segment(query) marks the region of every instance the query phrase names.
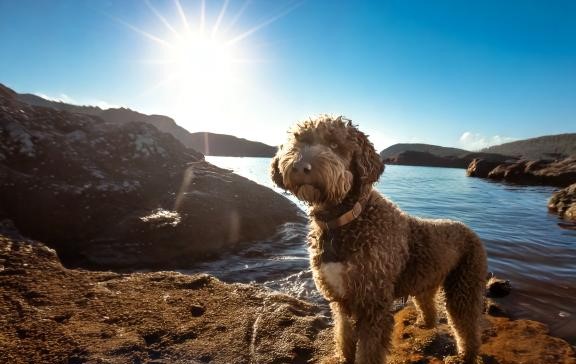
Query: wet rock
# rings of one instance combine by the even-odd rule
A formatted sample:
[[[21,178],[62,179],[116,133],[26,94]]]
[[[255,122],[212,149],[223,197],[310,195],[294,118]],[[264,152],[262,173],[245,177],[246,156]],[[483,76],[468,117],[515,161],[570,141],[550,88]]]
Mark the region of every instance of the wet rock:
[[[192,261],[233,249],[243,243],[266,239],[274,235],[281,224],[291,221],[304,222],[300,210],[286,199],[270,189],[207,163],[201,154],[184,146],[172,136],[142,122],[109,123],[95,116],[26,105],[18,101],[11,90],[2,87],[0,94],[0,219],[10,218],[23,234],[45,242],[56,249],[66,265],[110,269],[166,268],[185,267]]]
[[[531,184],[542,185],[548,185],[564,187],[576,182],[576,158],[572,157],[557,161],[546,161],[542,160],[530,161],[525,160],[509,164],[501,164],[488,173],[488,178],[490,179],[522,184],[533,185]]]
[[[490,299],[486,299],[485,302],[485,313],[491,316],[500,317],[511,317],[508,313],[501,305],[494,301]]]
[[[570,185],[576,183],[576,157],[572,157],[546,164],[545,164],[540,168],[538,168],[532,172],[541,178],[545,184],[554,186],[565,187]]]
[[[576,183],[568,187],[554,193],[548,202],[548,209],[552,212],[558,214],[558,216],[567,220],[574,221],[576,222]]]
[[[501,164],[496,167],[488,173],[488,178],[495,180],[503,180],[509,182],[521,183],[530,184],[536,183],[536,179],[534,175],[526,175],[525,170],[526,165],[527,161],[520,161],[520,162],[509,164]]]
[[[467,168],[466,175],[472,177],[487,178],[489,173],[496,167],[502,163],[499,162],[491,161],[478,158],[474,158],[470,163]]]
[[[576,205],[573,204],[572,206],[565,211],[564,216],[567,219],[571,220],[576,221]]]
[[[204,315],[205,309],[203,306],[197,304],[193,304],[190,308],[190,313],[191,311],[192,316],[197,317]]]
[[[512,286],[509,280],[504,280],[493,276],[487,281],[486,288],[486,293],[487,297],[496,298],[500,298],[509,295],[512,289]]]

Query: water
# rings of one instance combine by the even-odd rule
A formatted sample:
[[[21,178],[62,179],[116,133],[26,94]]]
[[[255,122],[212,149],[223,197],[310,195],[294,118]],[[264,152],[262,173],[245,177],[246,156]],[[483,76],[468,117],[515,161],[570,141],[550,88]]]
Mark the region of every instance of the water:
[[[486,180],[466,177],[464,169],[456,169],[398,166],[388,166],[376,188],[406,211],[416,216],[451,218],[463,221],[475,230],[485,243],[489,258],[489,269],[499,277],[510,280],[513,286],[512,294],[499,302],[516,317],[534,319],[548,324],[553,334],[576,344],[576,232],[559,228],[557,217],[547,212],[546,202],[555,189],[551,187],[522,187],[491,182]],[[283,291],[298,297],[318,302],[323,301],[314,287],[308,265],[305,243],[306,227],[298,224],[290,224],[283,227],[271,241],[253,245],[245,250],[212,262],[203,263],[195,267],[192,271],[207,271],[226,281],[245,282],[259,282],[270,288]],[[273,185],[268,176],[268,158],[256,158],[207,157],[207,161],[230,170],[283,193]],[[293,197],[286,195],[297,203]]]

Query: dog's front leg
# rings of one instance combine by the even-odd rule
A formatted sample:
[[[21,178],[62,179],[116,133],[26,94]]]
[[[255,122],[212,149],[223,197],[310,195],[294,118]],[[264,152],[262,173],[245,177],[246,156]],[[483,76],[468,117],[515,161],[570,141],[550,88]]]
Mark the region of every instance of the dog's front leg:
[[[391,336],[394,324],[394,320],[393,315],[390,309],[391,305],[382,306],[381,301],[377,308],[365,309],[360,312],[358,317],[357,328],[358,341],[355,364],[382,364],[386,363],[386,357],[389,351]]]
[[[331,302],[330,305],[335,325],[334,332],[334,336],[337,355],[342,363],[354,363],[356,348],[357,337],[356,330],[353,320],[347,313],[341,303],[335,302]]]

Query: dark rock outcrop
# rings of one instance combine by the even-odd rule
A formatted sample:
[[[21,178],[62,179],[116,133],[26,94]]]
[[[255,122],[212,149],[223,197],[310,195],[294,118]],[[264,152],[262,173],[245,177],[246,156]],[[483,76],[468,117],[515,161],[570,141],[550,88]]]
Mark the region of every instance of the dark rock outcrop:
[[[454,157],[440,157],[427,152],[409,151],[404,151],[392,157],[390,157],[384,160],[385,164],[407,165],[412,166],[446,167],[449,168],[463,168],[464,162]]]
[[[534,163],[533,164],[527,163],[527,169],[528,171],[538,176],[545,184],[564,187],[568,186],[576,182],[576,157],[572,157],[561,160],[543,164],[542,163],[541,167]]]
[[[379,153],[383,159],[391,158],[401,153],[409,151],[414,152],[418,152],[431,154],[435,156],[442,157],[452,157],[465,154],[470,153],[469,151],[462,149],[457,148],[445,147],[430,144],[416,143],[398,143],[384,149]]]
[[[489,172],[487,177],[494,180],[501,180],[515,183],[532,184],[536,184],[536,179],[534,175],[525,173],[525,169],[527,161],[520,161],[520,162],[508,164],[501,164],[497,166],[491,171]]]
[[[504,297],[509,295],[512,289],[512,286],[510,282],[511,281],[500,279],[494,276],[491,276],[486,285],[486,293],[487,297],[494,298],[499,298]]]
[[[254,285],[226,284],[210,276],[202,274],[188,276],[172,272],[122,274],[65,269],[59,262],[55,252],[41,243],[18,237],[8,237],[0,232],[0,357],[7,363],[183,363],[333,363],[332,330],[326,318],[320,315],[319,307]],[[545,363],[574,364],[576,360],[571,346],[563,340],[548,336],[545,325],[532,321],[488,316],[484,316],[481,353],[485,363]],[[396,314],[392,350],[389,359],[390,363],[447,363],[455,353],[455,342],[444,316],[435,330],[424,329],[416,324],[416,312],[410,304]]]
[[[576,222],[576,182],[568,187],[554,193],[548,202],[548,209],[552,212],[556,213],[560,217],[572,221]]]
[[[524,160],[515,163],[499,165],[490,172],[487,177],[491,179],[521,184],[549,185],[554,186],[564,187],[576,182],[576,158],[569,158],[559,161],[547,161],[543,160],[529,161]]]
[[[387,164],[391,164],[415,166],[446,167],[447,168],[461,168],[466,169],[475,160],[483,160],[496,166],[501,163],[510,160],[510,158],[506,156],[477,153],[470,153],[454,156],[439,156],[426,152],[406,151],[383,160]]]
[[[11,90],[2,87],[0,97],[0,216],[12,219],[20,230],[28,236],[44,241],[56,249],[66,264],[106,268],[183,267],[191,261],[232,248],[243,242],[266,239],[274,235],[279,225],[289,221],[304,222],[299,209],[286,199],[270,189],[205,162],[201,154],[184,146],[170,134],[160,132],[154,127],[142,122],[108,123],[98,117],[41,107],[32,107],[17,100]]]
[[[466,175],[472,177],[487,178],[489,173],[495,168],[500,165],[500,162],[490,161],[479,158],[474,158],[470,163],[467,168]]]

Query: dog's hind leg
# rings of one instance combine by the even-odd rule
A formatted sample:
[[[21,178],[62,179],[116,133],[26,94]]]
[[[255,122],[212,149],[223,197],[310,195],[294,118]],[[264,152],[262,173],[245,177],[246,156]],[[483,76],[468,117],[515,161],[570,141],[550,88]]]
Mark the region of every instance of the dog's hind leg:
[[[394,319],[389,305],[378,305],[378,308],[363,310],[359,315],[357,324],[358,336],[358,343],[355,363],[362,364],[381,364],[386,362],[386,357],[389,351],[392,331],[394,324]]]
[[[414,297],[414,302],[419,314],[418,322],[417,324],[426,328],[432,328],[436,326],[437,318],[437,311],[435,298],[436,296],[437,288],[431,290],[423,292],[415,296]]]
[[[480,326],[483,307],[483,300],[486,272],[486,256],[479,240],[475,238],[476,240],[459,264],[448,276],[445,281],[444,286],[446,297],[446,305],[449,321],[455,332],[459,356],[467,363],[475,363],[481,343],[480,336]]]
[[[346,363],[353,363],[356,351],[357,336],[355,327],[350,316],[345,313],[341,306],[338,302],[331,302],[330,306],[335,325],[334,331],[334,335],[337,353],[341,360],[342,360]]]

